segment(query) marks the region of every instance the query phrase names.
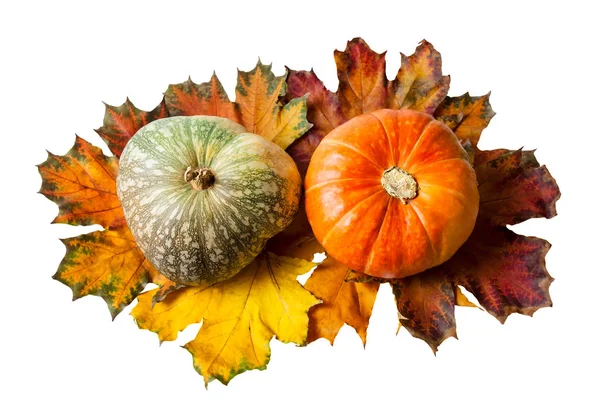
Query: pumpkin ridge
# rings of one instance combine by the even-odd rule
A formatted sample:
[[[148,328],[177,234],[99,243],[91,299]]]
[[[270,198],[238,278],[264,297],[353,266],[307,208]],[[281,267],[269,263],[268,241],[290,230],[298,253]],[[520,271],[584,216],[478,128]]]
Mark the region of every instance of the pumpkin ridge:
[[[394,157],[396,153],[391,143],[390,136],[388,132],[387,128],[383,122],[378,116],[376,112],[369,114],[366,115],[372,116],[380,125],[385,133],[389,149],[388,163],[387,164],[388,168],[395,165]],[[390,158],[392,162],[390,164]]]
[[[385,190],[381,189],[381,190],[376,191],[366,197],[360,201],[337,220],[329,230],[329,231],[325,236],[321,242],[322,246],[325,247],[326,245],[327,239],[331,236],[332,232],[336,229],[340,222],[343,220],[357,208],[366,201],[370,199],[380,193],[385,193]]]
[[[427,237],[432,253],[433,253],[432,258],[435,263],[436,266],[438,261],[438,256],[440,251],[435,249],[431,236],[428,231],[423,220],[423,215],[419,208],[417,203],[412,203],[409,207],[413,211],[420,223]]]
[[[424,169],[426,169],[431,166],[434,166],[441,163],[451,161],[465,161],[465,159],[461,157],[456,157],[452,158],[446,158],[439,160],[430,162],[424,165],[419,166],[413,170],[412,174],[416,176],[419,174],[422,174]],[[437,173],[435,172],[426,172],[428,171],[424,172],[430,174]]]
[[[372,243],[369,251],[369,255],[367,259],[364,270],[365,272],[370,270],[372,262],[375,257],[374,251],[376,248],[375,246],[378,241],[379,240],[383,230],[383,227],[388,216],[390,203],[392,202],[393,198],[392,196],[389,196],[385,211],[384,210],[384,215],[379,226],[377,235],[375,239]]]
[[[340,145],[347,148],[348,149],[354,151],[354,152],[373,164],[377,169],[381,169],[384,170],[387,168],[384,168],[378,163],[374,161],[374,160],[367,156],[358,149],[344,142],[334,139],[326,139],[327,143],[331,143],[336,145]]]
[[[463,204],[467,204],[467,197],[461,192],[443,185],[438,184],[434,184],[422,183],[422,182],[418,185],[428,187],[434,189],[441,189],[447,191],[452,195],[458,198]]]
[[[340,179],[336,179],[324,181],[317,184],[310,185],[312,186],[304,191],[306,192],[304,193],[308,193],[317,189],[323,186],[339,182],[356,181],[365,181],[371,179],[371,178],[338,178]],[[372,178],[374,185],[373,186],[380,184],[380,180],[376,178]]]
[[[417,139],[408,155],[404,158],[400,157],[398,166],[403,169],[410,173],[414,172],[413,171],[411,165],[407,164],[414,153],[418,148],[427,131],[431,129],[435,124],[436,120],[431,118],[431,121],[424,127],[419,135],[419,138]]]

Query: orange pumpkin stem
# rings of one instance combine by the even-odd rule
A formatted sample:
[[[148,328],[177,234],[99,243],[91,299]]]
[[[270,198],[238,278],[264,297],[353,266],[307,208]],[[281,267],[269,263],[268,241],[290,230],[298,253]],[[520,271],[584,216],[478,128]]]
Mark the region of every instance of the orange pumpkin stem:
[[[185,172],[184,177],[185,181],[191,185],[194,190],[201,191],[210,188],[214,184],[215,180],[215,175],[212,169],[208,168],[197,168],[193,169],[190,167],[188,167]]]
[[[394,166],[387,169],[383,174],[381,178],[381,184],[389,195],[396,198],[399,198],[403,204],[407,204],[409,200],[413,199],[416,197],[418,189],[418,185],[414,177],[408,172],[401,168]]]

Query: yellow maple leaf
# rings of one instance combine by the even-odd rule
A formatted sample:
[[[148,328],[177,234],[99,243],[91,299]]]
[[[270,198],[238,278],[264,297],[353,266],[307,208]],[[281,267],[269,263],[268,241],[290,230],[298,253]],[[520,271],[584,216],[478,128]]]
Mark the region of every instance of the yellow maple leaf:
[[[379,288],[379,282],[362,283],[351,281],[347,281],[352,270],[328,256],[325,260],[317,267],[305,284],[305,288],[322,301],[322,303],[312,308],[309,313],[309,328],[307,340],[309,343],[325,337],[332,345],[343,324],[347,324],[354,328],[360,337],[364,345],[366,345],[367,331],[371,314]],[[290,238],[285,239],[275,244],[272,248],[281,254],[291,257],[312,260],[315,254],[324,253],[324,249],[313,235],[299,238],[294,241]]]
[[[306,344],[308,321],[307,310],[320,302],[301,286],[295,278],[306,273],[318,264],[296,258],[282,257],[269,253],[263,253],[231,280],[206,287],[189,287],[172,291],[160,302],[152,302],[157,289],[138,295],[138,305],[133,309],[132,314],[140,328],[147,329],[157,333],[161,341],[175,340],[178,333],[193,323],[204,322],[195,339],[184,346],[192,354],[195,368],[205,378],[205,383],[214,378],[226,384],[236,375],[250,369],[265,369],[270,357],[269,341],[274,337],[285,343]]]

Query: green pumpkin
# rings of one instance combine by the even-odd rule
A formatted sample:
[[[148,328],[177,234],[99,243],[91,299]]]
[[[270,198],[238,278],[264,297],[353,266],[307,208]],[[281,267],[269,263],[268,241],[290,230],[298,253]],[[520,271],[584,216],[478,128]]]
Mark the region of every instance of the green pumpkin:
[[[211,284],[231,278],[254,259],[263,249],[267,240],[287,227],[298,210],[301,191],[301,179],[294,161],[283,149],[259,136],[248,132],[240,125],[224,118],[203,116],[161,118],[141,128],[131,139],[121,155],[117,180],[117,191],[127,222],[139,247],[160,273],[173,281],[190,285]]]

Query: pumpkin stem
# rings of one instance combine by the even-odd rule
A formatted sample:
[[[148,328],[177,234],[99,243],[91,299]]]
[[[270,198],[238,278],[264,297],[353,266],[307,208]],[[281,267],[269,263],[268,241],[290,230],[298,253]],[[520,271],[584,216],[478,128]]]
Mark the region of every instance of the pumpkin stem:
[[[403,204],[407,204],[409,200],[414,199],[417,195],[418,185],[414,177],[408,172],[403,169],[394,166],[387,169],[383,174],[381,178],[381,184],[389,195],[396,198],[399,198]]]
[[[194,190],[201,191],[210,188],[214,184],[215,180],[215,175],[211,168],[197,168],[193,169],[190,167],[188,167],[185,172],[184,177],[185,181],[191,185]]]

